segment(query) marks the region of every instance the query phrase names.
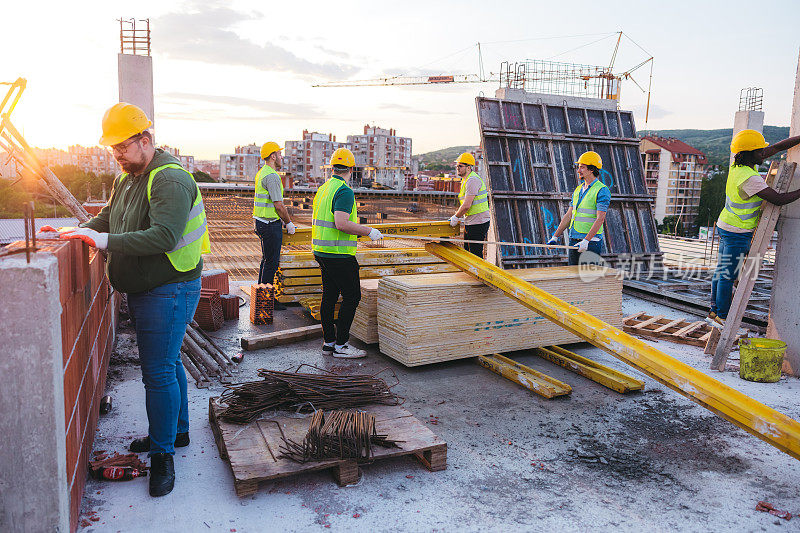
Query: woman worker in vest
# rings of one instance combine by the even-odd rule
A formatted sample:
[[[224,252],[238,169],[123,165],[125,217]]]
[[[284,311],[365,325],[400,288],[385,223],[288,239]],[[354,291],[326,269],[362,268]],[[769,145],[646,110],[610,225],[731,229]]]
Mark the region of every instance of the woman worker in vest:
[[[333,174],[318,190],[313,200],[312,223],[312,249],[316,260],[320,266],[323,290],[320,312],[324,339],[322,354],[342,358],[357,358],[366,356],[366,352],[349,345],[349,333],[356,309],[361,297],[359,273],[359,266],[355,256],[358,236],[368,236],[375,242],[383,237],[379,230],[357,223],[357,210],[353,191],[348,185],[355,162],[353,153],[345,148],[339,148],[333,154],[330,161]],[[334,308],[341,293],[342,301],[337,320],[334,324]]]
[[[611,198],[610,192],[607,186],[598,179],[602,165],[602,159],[596,152],[588,151],[581,155],[576,164],[580,182],[574,191],[570,207],[563,217],[556,231],[547,244],[558,244],[564,231],[569,227],[569,246],[577,246],[577,250],[569,249],[568,265],[578,265],[582,254],[588,251],[599,255],[602,249],[603,225]],[[596,262],[596,257],[584,257],[584,262]]]
[[[752,235],[759,222],[763,200],[780,206],[790,203],[800,198],[800,190],[780,194],[769,186],[756,169],[767,158],[779,152],[800,144],[800,136],[788,138],[769,147],[762,134],[754,130],[743,130],[734,136],[731,145],[731,151],[734,155],[734,161],[728,172],[725,206],[721,212],[716,224],[719,237],[718,262],[712,281],[711,309],[708,319],[720,323],[726,318],[731,304],[733,284],[737,276],[743,260],[749,252]]]
[[[461,154],[455,162],[457,174],[462,180],[459,195],[460,206],[456,212],[450,219],[450,224],[454,227],[462,221],[465,225],[464,240],[485,241],[487,236],[490,223],[487,188],[481,177],[473,171],[475,160],[472,154],[466,152]],[[483,258],[484,252],[484,244],[472,243],[465,243],[465,249],[478,257]]]

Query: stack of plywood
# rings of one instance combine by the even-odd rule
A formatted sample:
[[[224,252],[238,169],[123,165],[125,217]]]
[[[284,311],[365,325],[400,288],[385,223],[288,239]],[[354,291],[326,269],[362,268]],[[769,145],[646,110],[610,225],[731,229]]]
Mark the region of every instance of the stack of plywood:
[[[467,274],[460,273],[384,277],[379,283],[377,313],[380,351],[408,366],[579,341],[578,337],[515,301],[499,290],[487,286]],[[597,273],[594,280],[587,282],[580,278],[579,267],[552,267],[514,270],[514,274],[547,292],[588,312],[614,326],[621,327],[622,281],[616,270],[606,269]]]
[[[370,344],[378,343],[378,325],[377,321],[378,305],[378,291],[379,279],[367,279],[361,281],[361,299],[357,308],[351,329],[351,335],[365,343]]]
[[[457,268],[432,255],[422,248],[406,248],[400,249],[360,250],[355,254],[360,267],[360,279],[373,279],[388,276],[412,274],[456,272]],[[275,277],[276,299],[282,303],[297,302],[310,296],[320,296],[322,291],[320,269],[311,251],[283,251],[281,256],[279,269]]]

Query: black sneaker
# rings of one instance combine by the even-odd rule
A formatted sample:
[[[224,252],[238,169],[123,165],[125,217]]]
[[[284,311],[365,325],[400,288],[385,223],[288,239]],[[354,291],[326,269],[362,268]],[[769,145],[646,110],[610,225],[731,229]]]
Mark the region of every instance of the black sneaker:
[[[137,453],[149,452],[151,443],[149,435],[145,437],[141,437],[133,440],[129,446],[129,450],[132,452]],[[184,433],[177,433],[174,445],[176,447],[184,447],[189,445],[190,441],[188,432]]]
[[[322,349],[322,355],[326,355],[331,356],[333,355],[335,349],[335,345],[329,345],[323,344]]]
[[[175,477],[173,455],[165,453],[156,453],[151,456],[151,461],[149,475],[149,492],[151,496],[156,497],[163,496],[171,492],[174,487]]]

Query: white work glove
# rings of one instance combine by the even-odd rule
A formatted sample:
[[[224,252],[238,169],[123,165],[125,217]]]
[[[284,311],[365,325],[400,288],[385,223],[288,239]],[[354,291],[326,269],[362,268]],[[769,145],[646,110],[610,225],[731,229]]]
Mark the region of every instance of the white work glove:
[[[376,241],[382,239],[383,237],[382,233],[377,229],[375,228],[371,228],[369,234],[368,233],[369,238],[373,241]]]
[[[585,239],[583,239],[577,243],[577,247],[579,252],[582,253],[587,251],[590,242]]]
[[[458,226],[461,222],[465,220],[465,216],[460,218],[454,215],[450,217],[449,221],[451,226],[453,227]]]
[[[286,230],[289,235],[293,235],[296,231],[296,227],[294,223],[290,222],[285,225]]]
[[[101,250],[106,250],[108,246],[109,233],[101,233],[88,228],[80,228],[72,231],[65,232],[60,234],[60,239],[79,239],[91,246]]]
[[[49,225],[45,225],[39,229],[38,233],[48,233],[52,232],[61,234],[79,229],[80,228],[74,227],[63,227],[55,228]]]
[[[551,245],[555,245],[559,244],[560,240],[556,235],[553,235],[547,242],[546,244]]]

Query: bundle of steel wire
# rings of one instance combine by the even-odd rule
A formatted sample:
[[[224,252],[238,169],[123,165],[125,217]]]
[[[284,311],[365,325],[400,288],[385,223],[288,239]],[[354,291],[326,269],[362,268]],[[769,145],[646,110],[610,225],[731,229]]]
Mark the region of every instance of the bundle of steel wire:
[[[302,412],[310,412],[319,409],[346,409],[372,404],[399,405],[404,400],[391,391],[391,387],[376,375],[338,375],[310,365],[301,365],[297,370],[304,366],[309,366],[324,373],[316,374],[259,369],[258,374],[263,380],[226,386],[226,391],[221,395],[220,402],[227,405],[220,416],[227,421],[240,424],[247,423],[257,418],[261,413],[272,410],[288,410]]]
[[[337,459],[352,458],[361,461],[368,461],[372,459],[372,444],[388,447],[398,447],[396,441],[390,440],[387,435],[377,435],[374,415],[361,411],[356,412],[332,411],[325,413],[321,410],[316,410],[311,418],[308,431],[303,441],[299,443],[284,438],[284,443],[281,447],[281,458],[286,458],[299,463],[329,459]]]

